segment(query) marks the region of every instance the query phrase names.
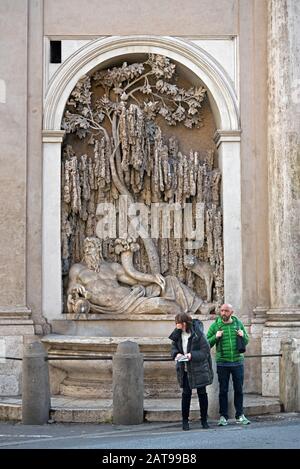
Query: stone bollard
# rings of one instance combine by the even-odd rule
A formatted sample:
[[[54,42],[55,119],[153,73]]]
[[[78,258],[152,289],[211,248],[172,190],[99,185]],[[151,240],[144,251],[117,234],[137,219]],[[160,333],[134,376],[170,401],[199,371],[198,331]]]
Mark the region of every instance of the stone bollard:
[[[139,347],[136,342],[126,341],[119,344],[115,353],[112,364],[113,370],[113,423],[123,425],[133,425],[143,423],[144,417],[143,401],[144,393],[144,381],[143,356],[139,351]]]
[[[25,344],[24,349],[22,367],[22,423],[28,425],[40,425],[45,424],[49,420],[50,404],[50,396],[49,379],[48,362],[44,359],[47,355],[43,346],[40,342],[37,341]]]
[[[300,390],[300,350],[295,339],[286,339],[281,341],[281,350],[280,352],[282,355],[280,359],[279,375],[280,401],[284,412],[300,412],[300,396],[299,398]]]

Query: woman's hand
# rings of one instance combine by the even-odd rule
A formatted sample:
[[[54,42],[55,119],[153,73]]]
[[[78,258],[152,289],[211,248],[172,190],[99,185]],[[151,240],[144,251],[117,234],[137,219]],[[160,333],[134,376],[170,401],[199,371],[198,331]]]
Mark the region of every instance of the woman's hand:
[[[178,361],[181,357],[185,356],[183,355],[179,353],[178,353],[175,358],[175,361]]]

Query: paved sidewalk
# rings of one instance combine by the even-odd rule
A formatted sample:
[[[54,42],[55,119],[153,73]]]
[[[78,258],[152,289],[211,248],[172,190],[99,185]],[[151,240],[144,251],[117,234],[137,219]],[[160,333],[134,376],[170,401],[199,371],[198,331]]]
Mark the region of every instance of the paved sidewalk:
[[[56,449],[60,448],[69,449],[162,449],[243,448],[300,448],[300,414],[291,413],[257,417],[251,419],[251,425],[245,426],[237,425],[233,419],[227,427],[218,427],[216,421],[210,423],[212,427],[208,430],[203,430],[199,422],[191,422],[191,431],[183,432],[179,423],[146,423],[135,426],[119,426],[108,424],[77,424],[59,423],[40,426],[26,426],[19,423],[0,423],[0,449]]]

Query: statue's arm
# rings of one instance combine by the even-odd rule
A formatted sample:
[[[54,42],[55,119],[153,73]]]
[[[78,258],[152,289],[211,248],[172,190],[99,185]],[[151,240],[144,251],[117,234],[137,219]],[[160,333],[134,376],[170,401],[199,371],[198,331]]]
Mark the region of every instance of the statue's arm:
[[[80,280],[78,277],[79,273],[82,268],[83,267],[79,264],[74,264],[71,268],[69,272],[69,281],[67,293],[69,295],[75,291],[75,292],[80,293],[83,297],[86,291],[84,285],[83,286],[81,282],[80,284]]]
[[[139,283],[146,286],[152,283],[158,284],[161,288],[163,292],[165,288],[165,280],[163,276],[159,274],[148,274],[140,272],[135,269],[133,265],[132,252],[126,251],[121,253],[121,261],[126,275],[131,278],[135,280],[134,284]]]
[[[127,285],[133,286],[137,284],[137,281],[126,273],[122,266],[118,265],[120,264],[115,264],[114,269],[116,273],[118,281]]]
[[[81,264],[74,264],[71,268],[69,272],[69,282],[67,292],[67,308],[69,313],[74,313],[74,306],[76,302],[80,295],[86,298],[88,297],[88,293],[85,288],[80,282],[80,280],[78,277],[79,273],[82,268]]]
[[[137,283],[141,283],[127,273],[126,272],[123,266],[117,263],[112,263],[111,266],[115,273],[118,281],[127,285],[133,286],[137,284]]]

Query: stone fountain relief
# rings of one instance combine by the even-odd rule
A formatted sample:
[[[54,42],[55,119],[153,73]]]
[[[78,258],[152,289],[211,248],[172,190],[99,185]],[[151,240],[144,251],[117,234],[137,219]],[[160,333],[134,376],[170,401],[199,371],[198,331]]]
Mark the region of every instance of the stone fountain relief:
[[[177,74],[176,64],[166,57],[150,54],[144,61],[123,64],[102,70],[97,70],[81,79],[72,91],[65,110],[62,127],[66,132],[62,158],[62,262],[65,312],[87,315],[91,313],[104,315],[175,314],[181,310],[195,314],[210,313],[223,301],[223,264],[222,215],[220,203],[221,174],[216,163],[216,156],[212,136],[203,148],[198,130],[206,126],[205,110],[209,107],[206,90],[202,85],[192,86]],[[186,151],[190,141],[198,143],[198,148]]]

